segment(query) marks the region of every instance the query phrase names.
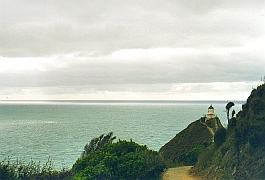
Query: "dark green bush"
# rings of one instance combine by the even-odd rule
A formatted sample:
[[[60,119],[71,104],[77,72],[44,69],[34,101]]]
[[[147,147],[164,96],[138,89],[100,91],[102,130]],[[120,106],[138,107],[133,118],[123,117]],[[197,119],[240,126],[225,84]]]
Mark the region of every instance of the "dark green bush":
[[[229,120],[228,125],[228,129],[233,128],[236,126],[237,121],[235,117],[233,117]]]
[[[64,168],[61,172],[52,169],[52,161],[49,159],[44,165],[40,165],[40,163],[35,163],[37,162],[32,161],[27,164],[26,164],[21,161],[16,160],[18,161],[11,162],[9,158],[8,158],[0,162],[0,180],[68,180],[72,179],[71,172],[65,169]]]
[[[195,164],[197,161],[199,155],[202,149],[203,151],[204,147],[203,145],[198,145],[200,146],[195,147],[187,153],[186,157],[187,165],[195,165]]]
[[[221,127],[215,132],[214,137],[214,144],[216,148],[220,147],[225,141],[226,139],[226,135],[227,133],[225,128]]]
[[[235,126],[235,140],[237,141],[235,141],[237,145],[244,144],[247,142],[248,137],[250,134],[250,128],[251,124],[250,126],[249,122],[244,122],[240,121],[237,124],[236,128]]]
[[[15,180],[16,178],[15,172],[15,168],[14,167],[12,163],[11,165],[9,158],[7,161],[6,159],[1,162],[0,163],[0,180]]]
[[[72,169],[73,174],[75,179],[112,179],[116,180],[121,179],[158,179],[160,175],[163,171],[165,167],[165,165],[162,159],[156,151],[149,150],[146,146],[142,146],[134,142],[120,141],[116,143],[111,143],[107,144],[99,150],[77,160]]]
[[[106,144],[111,143],[116,139],[116,136],[113,136],[113,132],[109,132],[107,135],[103,134],[100,136],[96,138],[93,138],[90,142],[90,143],[85,145],[84,150],[81,156],[82,157],[84,157],[89,154],[93,152],[97,151],[101,148]]]
[[[257,95],[260,97],[264,97],[265,95],[265,86],[263,85],[261,85],[257,87]]]
[[[265,106],[264,102],[259,99],[253,99],[251,103],[251,109],[253,113],[258,114],[263,111],[265,110]]]
[[[251,135],[249,139],[249,141],[250,145],[254,148],[261,147],[259,146],[264,147],[265,147],[265,141],[264,136],[265,138],[265,132],[253,132],[255,133]]]

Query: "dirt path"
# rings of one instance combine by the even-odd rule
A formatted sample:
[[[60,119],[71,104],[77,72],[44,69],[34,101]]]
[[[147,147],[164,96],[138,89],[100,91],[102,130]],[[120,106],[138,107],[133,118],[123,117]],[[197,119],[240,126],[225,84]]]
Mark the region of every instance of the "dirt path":
[[[190,170],[192,166],[182,166],[184,167],[170,168],[163,174],[162,180],[200,180],[200,178],[193,176],[189,174],[189,170]]]

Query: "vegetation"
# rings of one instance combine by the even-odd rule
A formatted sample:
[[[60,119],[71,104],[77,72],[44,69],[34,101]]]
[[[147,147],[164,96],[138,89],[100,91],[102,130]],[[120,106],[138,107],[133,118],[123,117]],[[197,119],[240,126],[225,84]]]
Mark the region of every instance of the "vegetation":
[[[132,141],[119,140],[117,143],[109,143],[104,146],[97,151],[91,153],[84,157],[79,159],[73,166],[72,171],[74,175],[74,179],[125,179],[123,180],[132,179],[159,179],[160,175],[164,171],[165,167],[163,160],[158,153],[158,152],[150,150],[145,146],[142,146]]]
[[[140,145],[132,141],[120,140],[116,143],[112,143],[115,138],[111,132],[104,136],[104,134],[97,138],[92,139],[90,143],[86,145],[82,154],[81,158],[76,161],[71,170],[64,169],[61,171],[57,171],[52,168],[52,161],[48,160],[46,164],[42,165],[33,161],[27,164],[19,161],[11,163],[10,159],[6,159],[0,162],[0,180],[54,180],[89,179],[111,180],[128,179],[160,179],[160,176],[165,168],[165,164],[158,152],[149,149],[145,146]]]
[[[245,104],[242,106],[242,110],[234,117],[229,120],[228,129],[226,130],[218,130],[215,135],[215,144],[210,146],[202,153],[201,153],[195,166],[192,172],[196,172],[204,176],[208,179],[265,179],[265,171],[264,167],[265,163],[265,113],[265,84],[263,84],[254,89],[253,89]]]
[[[101,148],[106,144],[111,143],[116,139],[116,136],[113,137],[113,132],[111,132],[106,135],[102,134],[102,135],[96,138],[93,138],[90,142],[90,143],[85,145],[84,150],[81,156],[82,157],[84,157],[89,154],[97,151]]]
[[[65,169],[59,172],[60,171],[53,170],[52,165],[52,161],[49,159],[44,165],[40,165],[40,163],[35,163],[37,162],[32,161],[27,164],[23,163],[22,161],[18,161],[18,160],[12,163],[11,163],[10,159],[4,159],[0,164],[0,180],[66,180],[71,179],[71,174],[69,170]]]
[[[226,107],[227,117],[228,122],[229,120],[229,114],[231,107],[235,105],[233,102],[229,102],[226,106],[225,109]]]
[[[219,128],[218,128],[214,135],[214,144],[216,148],[218,148],[224,143],[226,139],[226,133],[227,135],[226,130],[226,129],[222,127],[221,127]]]
[[[187,165],[194,165],[197,161],[197,159],[200,153],[204,151],[208,146],[212,144],[213,136],[209,130],[208,131],[208,126],[206,125],[205,120],[200,119],[192,123],[185,129],[179,133],[172,139],[162,147],[159,151],[164,159],[167,166],[168,167],[173,167]],[[216,123],[208,122],[211,125]],[[215,121],[215,119],[214,119],[210,121]],[[217,117],[217,121],[219,120]]]

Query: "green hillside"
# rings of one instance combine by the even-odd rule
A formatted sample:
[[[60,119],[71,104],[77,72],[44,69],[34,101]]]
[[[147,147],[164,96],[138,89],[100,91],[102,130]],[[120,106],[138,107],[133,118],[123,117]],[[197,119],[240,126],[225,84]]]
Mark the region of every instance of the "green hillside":
[[[248,98],[246,104],[242,105],[242,110],[233,118],[229,119],[228,128],[224,136],[224,142],[221,142],[218,146],[210,145],[205,151],[201,153],[195,166],[192,171],[204,176],[208,179],[265,179],[265,83],[252,90],[251,94]]]
[[[186,128],[179,133],[172,139],[162,147],[159,151],[164,159],[168,167],[173,167],[187,165],[194,165],[196,162],[199,154],[204,151],[207,147],[213,143],[213,134],[220,125],[220,120],[216,117],[205,122],[205,118],[202,118],[193,122]]]

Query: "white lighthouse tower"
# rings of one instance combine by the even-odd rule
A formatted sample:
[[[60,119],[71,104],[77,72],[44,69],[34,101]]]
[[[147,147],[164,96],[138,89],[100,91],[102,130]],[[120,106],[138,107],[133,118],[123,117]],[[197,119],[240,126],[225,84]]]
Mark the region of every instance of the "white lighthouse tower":
[[[214,109],[212,105],[210,105],[208,109],[208,114],[207,112],[206,119],[208,120],[216,117],[216,115],[214,113]]]

